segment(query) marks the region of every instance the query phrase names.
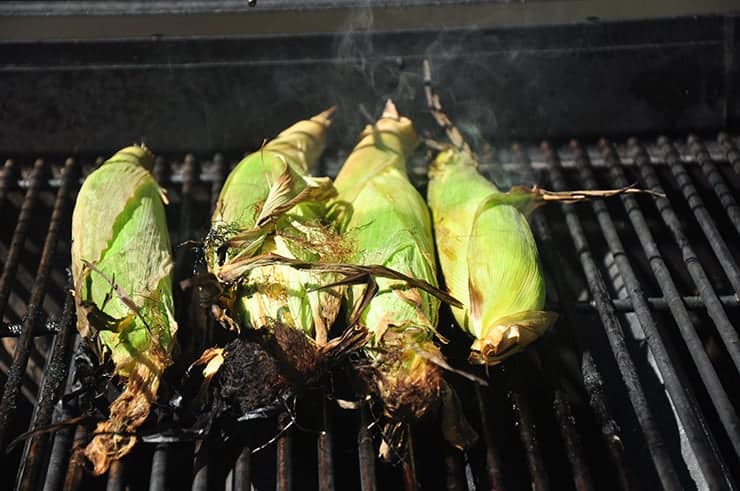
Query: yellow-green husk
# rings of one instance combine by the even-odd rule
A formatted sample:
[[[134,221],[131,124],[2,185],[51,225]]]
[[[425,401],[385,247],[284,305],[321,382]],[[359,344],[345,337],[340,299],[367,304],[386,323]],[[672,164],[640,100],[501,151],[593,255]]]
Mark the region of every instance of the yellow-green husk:
[[[365,128],[357,145],[334,180],[338,193],[335,204],[335,212],[341,231],[351,241],[353,253],[349,260],[355,264],[383,266],[436,286],[436,268],[430,217],[425,201],[408,179],[406,163],[419,141],[410,120],[400,116],[390,102],[381,119]],[[438,318],[439,299],[401,281],[378,277],[378,291],[361,314],[360,321],[370,333],[367,351],[377,364],[377,387],[389,416],[395,420],[421,417],[439,396],[441,377],[438,367],[428,359],[441,356],[433,341]],[[350,306],[362,297],[364,286],[355,286],[349,292]]]
[[[453,308],[453,313],[460,326],[475,339],[471,347],[470,362],[494,365],[523,349],[542,335],[556,319],[556,314],[543,310],[545,299],[545,285],[536,245],[527,220],[527,213],[534,209],[536,196],[531,190],[517,187],[504,194],[478,172],[475,157],[468,151],[451,148],[441,151],[430,167],[427,199],[432,212],[435,235],[442,273],[450,293],[464,304],[462,308]]]
[[[326,201],[336,193],[329,179],[310,177],[310,172],[323,150],[331,111],[326,111],[310,119],[298,122],[267,143],[259,150],[245,157],[229,175],[219,196],[211,223],[211,230],[206,245],[206,257],[209,269],[230,291],[233,305],[224,305],[238,326],[260,328],[278,322],[298,329],[321,344],[326,343],[329,330],[339,310],[341,295],[337,289],[315,290],[320,286],[337,280],[333,274],[297,270],[287,265],[273,264],[252,268],[249,262],[251,258],[270,253],[307,262],[340,262],[343,254],[342,244],[332,227],[326,224]]]
[[[131,434],[144,422],[156,397],[162,373],[170,363],[177,325],[174,321],[171,276],[172,264],[171,249],[164,209],[164,193],[150,173],[153,163],[153,155],[145,147],[133,146],[121,150],[86,178],[78,195],[72,219],[72,268],[79,332],[93,347],[102,359],[112,358],[116,374],[126,385],[122,394],[111,405],[109,419],[99,424],[95,436],[84,452],[94,465],[94,473],[101,474],[107,470],[111,462],[129,452],[137,440]]]

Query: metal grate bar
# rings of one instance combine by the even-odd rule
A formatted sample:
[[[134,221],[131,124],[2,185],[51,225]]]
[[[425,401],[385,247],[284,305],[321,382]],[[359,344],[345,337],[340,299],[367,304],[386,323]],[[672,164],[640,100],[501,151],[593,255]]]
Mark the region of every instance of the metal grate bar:
[[[488,419],[488,402],[484,396],[484,392],[478,384],[474,384],[481,422],[481,426],[485,445],[486,456],[485,454],[486,467],[489,489],[496,491],[503,490],[503,476],[501,460],[493,441],[490,423]]]
[[[12,364],[8,372],[2,398],[0,402],[0,446],[4,445],[7,434],[8,426],[11,422],[15,413],[19,388],[26,369],[33,337],[33,326],[43,306],[42,303],[46,293],[47,281],[51,271],[53,255],[58,245],[58,236],[65,217],[65,213],[68,200],[74,182],[73,175],[74,161],[68,160],[65,166],[62,177],[62,184],[57,194],[33,288],[27,309],[27,314],[23,321],[23,333],[17,340]],[[24,203],[16,230],[22,227],[27,228],[30,221],[30,208]],[[34,175],[38,180],[43,170],[43,164],[35,166]],[[35,190],[39,187],[33,187],[28,190],[27,197]],[[10,267],[7,263],[3,278]],[[11,246],[11,256],[13,251],[14,242]]]
[[[156,491],[165,489],[166,483],[167,467],[167,463],[169,451],[169,445],[165,443],[160,443],[156,445],[153,455],[149,484],[149,491]]]
[[[195,443],[195,451],[193,467],[194,471],[192,486],[192,491],[204,491],[208,489],[209,476],[208,455],[208,442],[204,440]]]
[[[125,486],[124,485],[125,465],[126,466],[125,460],[114,460],[111,465],[108,473],[108,477],[106,485],[106,491],[123,491]]]
[[[332,440],[331,421],[328,412],[328,406],[327,397],[325,394],[322,398],[321,418],[323,427],[317,439],[318,469],[318,487],[319,491],[333,491],[334,487],[334,469],[332,453]]]
[[[55,491],[62,488],[65,471],[68,461],[68,455],[69,449],[72,443],[73,435],[75,430],[74,427],[64,427],[55,433],[44,484],[43,491]],[[65,411],[63,415],[65,419],[72,416],[72,411]]]
[[[71,448],[75,431],[75,425],[66,425],[54,434],[54,439],[49,458],[43,491],[55,491],[62,488],[69,462]],[[67,401],[62,398],[58,401],[52,421],[56,423],[67,420],[79,414],[78,407],[78,401],[75,397]],[[76,378],[76,366],[73,359],[67,374],[65,393],[71,392]],[[82,342],[79,336],[73,336],[72,354],[76,352]]]
[[[25,243],[32,212],[38,198],[40,188],[46,168],[43,160],[39,159],[35,162],[29,179],[30,183],[22,204],[19,215],[17,224],[12,237],[8,255],[5,261],[2,276],[0,276],[0,318],[4,312],[10,293],[11,287],[16,276],[20,255]],[[2,428],[0,425],[0,434],[2,434]],[[0,437],[0,445],[2,445],[2,440]]]
[[[634,362],[630,357],[621,327],[614,308],[610,301],[606,286],[591,252],[585,232],[577,215],[570,204],[562,206],[570,234],[572,238],[587,279],[589,288],[596,303],[598,312],[629,396],[645,438],[654,465],[663,486],[669,489],[677,489],[681,487],[675,467],[667,451],[666,444],[659,432],[657,424],[641,383]],[[548,168],[550,176],[556,190],[567,190],[564,179],[557,163],[557,154],[545,143],[543,149],[550,164]]]
[[[694,135],[688,136],[688,144],[695,158],[701,165],[701,169],[708,182],[712,187],[736,230],[740,233],[740,207],[734,197],[702,141]]]
[[[731,164],[735,172],[740,175],[740,153],[737,148],[733,140],[730,136],[725,133],[720,133],[718,140],[722,148],[725,152],[726,157]]]
[[[519,430],[519,436],[525,451],[529,473],[532,480],[532,489],[535,491],[546,491],[549,487],[549,480],[545,468],[541,452],[532,419],[530,405],[527,395],[523,390],[523,384],[518,369],[521,365],[521,360],[511,360],[515,365],[511,373],[511,385],[510,398]]]
[[[606,388],[602,377],[596,365],[590,350],[581,333],[575,327],[577,317],[571,293],[560,275],[555,275],[554,279],[557,292],[562,305],[562,311],[567,325],[575,341],[576,346],[581,358],[581,373],[583,378],[585,391],[588,395],[589,404],[600,428],[602,437],[609,452],[609,456],[618,475],[621,489],[631,489],[624,459],[619,427],[612,416],[606,397]],[[542,213],[535,212],[532,217],[533,229],[537,236],[540,244],[539,248],[549,270],[556,271],[561,263],[561,259],[557,253],[558,248],[555,244],[547,219]],[[515,159],[527,169],[531,168],[528,155],[520,145],[514,145],[513,152]]]
[[[678,327],[682,337],[704,383],[721,420],[735,447],[736,452],[740,452],[740,423],[734,408],[720,381],[719,377],[692,322],[687,308],[680,299],[680,295],[636,198],[629,195],[623,195],[622,201],[654,274]],[[602,155],[613,164],[610,171],[613,184],[618,187],[627,185],[627,180],[619,164],[619,157],[608,143],[602,141]],[[722,328],[726,330],[731,337],[737,338],[736,333],[722,311],[717,315],[724,318]]]
[[[445,444],[442,450],[444,453],[444,459],[443,464],[445,468],[446,484],[446,490],[451,491],[468,491],[467,483],[464,479],[464,473],[463,464],[460,452],[449,445]]]
[[[277,476],[276,491],[292,491],[292,429],[283,430],[290,422],[290,417],[286,415],[281,415],[278,419],[278,426],[277,431],[284,431],[277,441],[276,451],[277,467]]]
[[[679,372],[678,365],[671,358],[660,331],[647,302],[639,281],[633,269],[610,213],[603,199],[593,199],[591,205],[610,250],[613,256],[632,302],[647,342],[676,412],[684,427],[689,444],[697,456],[704,475],[713,490],[721,487],[722,466],[720,457],[710,433],[705,430],[706,424],[701,413],[697,411],[697,403],[684,374]],[[580,181],[589,189],[597,189],[598,185],[589,164],[588,156],[574,140],[571,145],[579,168]]]
[[[74,303],[72,294],[67,294],[61,321],[62,328],[59,334],[55,337],[46,365],[37,403],[34,410],[29,430],[33,430],[48,425],[51,421],[54,404],[61,397],[69,366],[71,350],[74,339]],[[17,482],[21,489],[32,489],[37,481],[44,454],[50,438],[50,435],[38,435],[29,439],[26,443],[20,465]]]
[[[60,326],[55,322],[49,322],[41,323],[40,319],[33,328],[33,336],[36,337],[55,335],[60,332]],[[22,324],[1,322],[0,325],[0,338],[7,337],[19,337],[22,333]],[[43,313],[39,313],[39,317],[44,317]]]
[[[8,188],[10,187],[10,183],[15,181],[17,178],[17,167],[14,160],[8,159],[4,164],[0,178],[0,213],[4,207]]]
[[[37,322],[33,330],[34,337],[52,336],[60,333],[60,325],[53,320],[43,323]],[[706,310],[707,306],[702,297],[695,295],[684,295],[679,298],[686,308],[690,310]],[[22,325],[18,324],[2,322],[0,326],[0,338],[7,337],[19,337],[22,332]],[[664,296],[658,297],[647,297],[646,300],[652,310],[661,311],[670,310],[670,303]],[[622,312],[634,312],[634,307],[630,298],[615,297],[611,299],[616,310]],[[725,307],[732,308],[740,308],[740,297],[733,295],[718,295],[719,302]],[[596,308],[593,300],[587,301],[574,301],[575,308],[580,311],[590,311]],[[554,300],[552,303],[548,303],[548,308],[557,311],[562,310],[562,304]]]
[[[76,446],[87,441],[89,437],[89,433],[85,425],[80,424],[76,428],[73,440],[72,454],[69,459],[68,465],[63,487],[64,491],[70,491],[78,489],[82,480],[84,467],[84,457],[80,452],[76,452]]]
[[[681,302],[687,309],[694,310],[704,310],[709,308],[701,296],[679,296]],[[664,297],[649,297],[646,299],[652,310],[670,310],[670,304],[676,300],[669,301]],[[619,311],[630,312],[634,312],[634,307],[630,298],[612,298],[615,309]],[[734,295],[723,295],[717,297],[722,306],[734,308],[740,307],[740,299]],[[587,302],[575,302],[576,307],[580,310],[590,310],[596,307],[593,301]],[[555,307],[560,308],[560,304],[555,304]],[[677,297],[670,297],[674,299]]]
[[[693,183],[685,168],[682,164],[680,156],[672,142],[664,136],[657,140],[663,154],[663,158],[669,165],[674,177],[698,222],[728,279],[735,293],[740,295],[740,271],[730,251]]]
[[[53,320],[43,323],[37,322],[33,330],[34,337],[52,336],[60,333],[60,325]],[[688,310],[706,310],[707,306],[702,297],[695,295],[684,295],[679,298]],[[0,326],[0,338],[7,337],[19,337],[22,332],[21,324],[2,322]],[[622,312],[634,312],[634,307],[630,298],[615,297],[611,299],[616,310]],[[662,297],[647,297],[646,299],[652,310],[664,311],[670,309],[669,301]],[[732,308],[740,308],[740,298],[734,295],[718,295],[719,302],[725,307]],[[581,311],[590,311],[595,309],[595,301],[574,301],[575,308]],[[563,308],[560,302],[554,301],[548,304],[548,308],[557,311]],[[43,316],[43,312],[38,315]]]
[[[416,474],[416,465],[414,447],[414,439],[408,424],[406,430],[408,436],[407,441],[407,452],[402,463],[402,472],[406,491],[416,491],[419,489],[419,485]]]
[[[375,480],[375,453],[373,447],[372,437],[368,428],[369,422],[368,411],[364,404],[360,413],[360,424],[357,436],[361,491],[376,491],[377,488]]]
[[[656,204],[663,220],[670,230],[680,249],[688,271],[701,297],[707,305],[707,311],[715,324],[731,358],[735,364],[736,368],[740,371],[740,340],[734,327],[727,317],[718,296],[683,230],[680,220],[667,199],[657,199]],[[644,148],[635,140],[631,140],[630,145],[634,158],[638,162],[643,181],[647,187],[659,192],[664,192],[656,174],[650,165],[650,159]]]
[[[232,482],[233,491],[251,491],[251,451],[249,447],[244,447],[237,458],[234,468],[233,477],[233,484]]]
[[[553,406],[560,429],[561,437],[565,445],[567,456],[572,468],[575,489],[579,491],[586,491],[594,489],[590,471],[586,465],[583,455],[583,450],[581,440],[575,425],[575,417],[573,416],[567,394],[561,387],[557,387],[553,393]]]

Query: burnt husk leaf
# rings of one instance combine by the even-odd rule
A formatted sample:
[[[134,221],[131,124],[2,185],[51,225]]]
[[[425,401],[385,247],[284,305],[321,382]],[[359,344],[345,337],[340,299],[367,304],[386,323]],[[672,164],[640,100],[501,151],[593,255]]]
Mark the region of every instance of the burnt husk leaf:
[[[238,338],[229,343],[225,348],[223,365],[212,382],[213,401],[211,407],[211,413],[214,418],[225,416],[235,419],[260,411],[267,415],[277,412],[282,408],[284,400],[292,395],[292,390],[287,380],[280,372],[279,365],[275,357],[258,342],[252,339]]]

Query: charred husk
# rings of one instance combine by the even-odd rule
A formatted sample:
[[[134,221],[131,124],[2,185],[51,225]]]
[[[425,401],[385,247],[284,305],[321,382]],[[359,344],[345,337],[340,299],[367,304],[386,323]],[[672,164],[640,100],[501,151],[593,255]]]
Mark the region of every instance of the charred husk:
[[[281,324],[255,331],[248,331],[225,346],[223,356],[223,364],[214,378],[211,386],[212,398],[212,414],[216,417],[226,416],[238,419],[250,419],[282,412],[287,401],[317,380],[318,374],[318,352],[311,342],[299,331]]]

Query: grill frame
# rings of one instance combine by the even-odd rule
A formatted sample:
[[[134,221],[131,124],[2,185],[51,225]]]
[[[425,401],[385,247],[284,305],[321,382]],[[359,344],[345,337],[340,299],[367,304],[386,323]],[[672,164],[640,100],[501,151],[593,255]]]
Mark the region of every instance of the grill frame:
[[[669,14],[644,1],[644,8],[620,8],[622,16],[598,11],[603,5],[578,2],[587,12],[545,0],[513,6],[506,2],[467,2],[452,6],[449,1],[420,0],[419,10],[440,8],[446,20],[427,27],[412,22],[434,18],[409,10],[397,15],[391,6],[346,11],[329,8],[309,12],[318,19],[295,31],[285,28],[301,17],[292,10],[245,9],[250,21],[262,24],[259,31],[215,32],[162,33],[168,16],[152,13],[147,17],[154,23],[134,36],[108,25],[138,21],[137,15],[85,14],[87,28],[68,38],[48,36],[42,26],[20,40],[5,36],[24,14],[11,3],[0,14],[0,85],[7,97],[0,118],[0,151],[4,156],[31,157],[56,153],[65,158],[69,151],[95,156],[144,138],[150,146],[183,155],[190,151],[202,156],[217,147],[228,154],[259,146],[264,137],[281,131],[278,115],[291,122],[321,107],[338,104],[338,116],[348,128],[337,136],[348,149],[367,120],[363,113],[375,113],[389,96],[401,107],[422,107],[418,65],[423,58],[431,58],[446,107],[460,124],[475,125],[487,141],[549,139],[647,136],[663,133],[674,135],[734,128],[740,120],[737,50],[740,46],[739,11],[726,8],[726,0],[686,17],[675,4]],[[75,15],[62,15],[59,11],[109,2],[66,2],[49,11],[45,19],[73,26]],[[516,10],[516,19],[497,24],[500,8]],[[445,10],[474,12],[461,21]],[[260,21],[262,12],[282,16],[276,21]],[[387,24],[387,17],[408,20],[412,25]],[[334,22],[324,30],[315,28],[323,22]],[[186,13],[191,22],[198,14]],[[225,25],[211,20],[208,26]]]
[[[612,471],[622,487],[640,487],[622,446],[626,417],[615,408],[608,366],[612,365],[577,326],[584,312],[595,312],[606,326],[621,378],[636,405],[654,411],[643,387],[632,382],[645,377],[645,368],[636,368],[632,352],[625,342],[629,327],[622,312],[636,313],[643,328],[656,330],[649,348],[660,351],[659,314],[682,312],[678,305],[685,304],[687,316],[696,309],[705,309],[721,321],[721,312],[739,307],[737,296],[718,291],[704,269],[685,230],[687,219],[699,222],[702,212],[680,221],[669,200],[657,199],[657,214],[673,232],[673,241],[684,246],[686,267],[701,279],[700,298],[670,295],[671,274],[677,265],[661,255],[662,244],[650,237],[645,215],[657,216],[642,199],[624,195],[618,208],[621,221],[630,221],[657,277],[669,295],[649,297],[640,290],[641,280],[624,273],[633,267],[620,240],[626,234],[614,225],[613,210],[599,200],[583,205],[562,205],[563,221],[537,211],[531,221],[553,289],[550,296],[558,301],[554,308],[562,313],[559,330],[573,339],[570,346],[579,356],[583,387],[594,424],[591,430],[599,429]],[[575,141],[565,148],[546,144],[540,148],[515,144],[510,152],[499,152],[505,170],[520,172],[525,180],[552,183],[556,190],[573,187],[573,178],[590,188],[597,184],[594,173],[618,187],[626,183],[626,171],[641,178],[641,185],[651,187],[668,182],[685,197],[698,195],[700,190],[688,188],[684,175],[694,183],[685,168],[699,168],[716,200],[732,214],[731,187],[737,193],[740,176],[728,181],[718,169],[733,172],[738,160],[733,138],[720,134],[718,145],[691,137],[686,144],[661,139],[647,147],[635,139],[617,147],[604,141],[585,148]],[[526,355],[508,362],[503,378],[521,448],[526,449],[522,466],[536,489],[546,489],[552,484],[552,465],[536,429],[540,410],[528,386],[531,374],[546,375],[555,418],[575,489],[593,489],[595,477],[583,444],[594,438],[584,433],[584,420],[574,416],[572,395],[564,384],[563,373],[568,370],[554,353],[563,339],[550,337],[536,344]],[[25,192],[9,252],[24,247],[32,207],[37,206],[40,190],[56,190],[48,231],[57,231],[47,236],[29,305],[42,305],[45,292],[49,287],[49,264],[59,243],[54,240],[71,212],[73,188],[79,186],[81,165],[70,157],[58,178],[51,177],[45,160],[36,160],[27,179],[19,179],[18,164],[6,164],[0,183],[1,193]],[[34,314],[24,318],[14,363],[16,373],[23,374],[30,354],[30,340],[37,334],[50,335],[56,332],[45,372],[55,376],[44,377],[31,425],[47,425],[61,391],[72,375],[65,372],[73,351],[74,332],[69,295],[60,322],[43,328],[43,316]],[[159,157],[154,174],[176,190],[178,220],[169,219],[177,242],[198,236],[194,216],[204,199],[212,207],[227,170],[224,157],[218,154],[206,164],[189,154],[174,169]],[[506,463],[512,462],[490,431],[502,425],[495,417],[501,406],[488,391],[477,390],[468,402],[477,400],[485,444],[482,467],[453,451],[444,451],[445,477],[455,490],[483,484],[486,475],[494,489],[511,488]],[[65,428],[51,443],[47,434],[29,439],[23,451],[24,466],[18,470],[19,485],[32,483],[44,464],[53,471],[48,484],[58,483],[65,468],[70,483],[85,477],[71,466],[60,466],[72,437],[72,428]],[[693,414],[701,409],[690,392],[685,397],[683,420],[694,420],[693,449],[705,484],[721,488],[734,486],[734,480],[706,422]],[[655,415],[637,410],[637,415],[663,486],[684,485],[675,469],[689,464],[676,460],[675,452],[665,450],[664,430],[655,424]],[[570,237],[592,298],[573,300],[573,291],[562,276],[554,273],[562,263],[562,234]],[[632,297],[627,299],[612,295],[614,279],[605,278],[592,245],[601,236],[612,254],[622,257],[620,275]],[[366,423],[357,434],[360,488],[366,490],[377,488],[375,477],[385,464],[375,464]],[[277,488],[287,490],[296,486],[290,469],[296,465],[293,436],[289,431],[277,439],[278,465],[275,470]],[[333,466],[331,412],[325,404],[321,411],[324,431],[316,440],[317,467],[329,470]],[[164,477],[172,444],[158,443],[153,450],[150,489]],[[253,472],[246,446],[236,457],[230,487],[239,490]],[[204,489],[214,486],[205,452],[196,453],[192,489]],[[9,378],[16,382],[6,383],[0,421],[8,422],[21,378]],[[126,463],[113,467],[106,486],[111,489],[123,489]],[[407,489],[416,489],[415,465],[408,463],[398,472]],[[692,384],[681,377],[668,391],[675,397]],[[337,482],[332,472],[316,484],[321,489],[333,489]],[[693,317],[677,322],[686,336],[697,326]],[[187,251],[177,250],[175,268],[187,267]],[[680,371],[687,368],[669,361],[661,368]],[[424,169],[417,167],[411,173],[418,180]],[[584,208],[590,208],[593,218],[583,219]],[[724,420],[737,422],[737,415],[724,414]],[[64,408],[68,415],[74,414],[74,403]],[[82,437],[84,430],[80,425],[73,438]],[[667,360],[676,359],[672,351],[666,351]],[[680,149],[679,159],[667,157]],[[597,222],[597,231],[584,227]],[[197,322],[210,322],[199,314]],[[561,229],[555,237],[553,227]]]

